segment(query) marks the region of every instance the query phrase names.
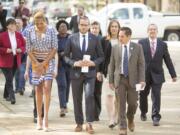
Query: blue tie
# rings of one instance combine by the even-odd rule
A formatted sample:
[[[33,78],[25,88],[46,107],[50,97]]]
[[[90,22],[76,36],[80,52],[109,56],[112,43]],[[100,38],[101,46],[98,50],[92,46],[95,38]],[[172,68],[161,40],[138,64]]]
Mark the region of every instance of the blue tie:
[[[82,48],[82,53],[85,54],[86,50],[86,44],[85,35],[83,35],[83,39]]]
[[[128,57],[127,46],[125,44],[124,49],[124,54],[123,67],[123,72],[125,77],[129,76],[128,75]]]

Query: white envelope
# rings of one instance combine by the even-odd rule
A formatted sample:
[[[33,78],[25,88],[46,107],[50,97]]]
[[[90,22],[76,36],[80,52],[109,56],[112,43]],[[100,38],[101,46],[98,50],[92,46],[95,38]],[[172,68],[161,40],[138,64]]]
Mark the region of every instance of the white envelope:
[[[139,83],[140,84],[136,84],[136,91],[140,91],[144,90],[145,86],[145,84],[143,88],[140,87],[143,86]]]
[[[85,66],[86,67],[82,67],[81,70],[82,73],[88,73],[89,71],[89,67]],[[83,55],[83,60],[90,60],[90,55]]]

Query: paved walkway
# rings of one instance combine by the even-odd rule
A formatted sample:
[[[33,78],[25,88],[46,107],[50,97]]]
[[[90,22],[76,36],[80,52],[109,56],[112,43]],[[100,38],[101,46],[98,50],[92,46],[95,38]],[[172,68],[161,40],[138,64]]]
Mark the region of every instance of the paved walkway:
[[[19,94],[16,94],[16,99],[17,101],[15,105],[12,105],[8,102],[3,99],[4,77],[0,73],[0,135],[59,135],[84,135],[88,134],[84,131],[80,133],[75,133],[74,130],[75,126],[73,110],[72,103],[72,99],[70,95],[70,101],[68,105],[69,109],[69,112],[65,118],[59,118],[59,103],[57,95],[57,90],[56,85],[54,80],[52,91],[52,97],[49,115],[49,122],[50,132],[37,131],[35,128],[36,126],[33,122],[33,112],[32,114],[33,106],[33,99],[29,97],[31,91],[31,87],[27,84],[26,90],[24,96],[20,96]],[[148,117],[148,121],[144,122],[140,121],[139,115],[140,113],[138,109],[135,119],[136,128],[134,133],[130,133],[128,130],[128,135],[180,135],[180,78],[176,83],[172,83],[170,77],[167,73],[167,70],[165,70],[166,74],[166,82],[163,86],[162,91],[162,110],[161,108],[162,119],[160,123],[162,125],[158,127],[152,127],[152,122],[150,117],[151,107],[151,101],[150,101]],[[104,103],[105,99],[106,91],[108,88],[105,81],[103,88],[103,95],[102,97],[103,107],[100,119],[100,122],[94,122],[95,135],[118,135],[118,127],[111,131],[108,127],[107,115]],[[180,48],[170,48],[173,59],[178,73],[180,73],[180,61],[179,56]]]

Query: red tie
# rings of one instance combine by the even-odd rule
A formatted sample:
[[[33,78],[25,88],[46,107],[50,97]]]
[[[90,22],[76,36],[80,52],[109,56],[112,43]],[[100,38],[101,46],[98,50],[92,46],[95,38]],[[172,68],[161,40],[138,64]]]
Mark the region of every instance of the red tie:
[[[152,59],[154,57],[155,51],[155,42],[153,40],[151,43],[151,53]]]

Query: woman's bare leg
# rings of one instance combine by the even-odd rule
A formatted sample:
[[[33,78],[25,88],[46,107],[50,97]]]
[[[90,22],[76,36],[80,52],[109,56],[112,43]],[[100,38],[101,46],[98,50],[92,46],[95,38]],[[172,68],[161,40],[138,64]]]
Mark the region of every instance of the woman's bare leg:
[[[44,122],[43,120],[44,124],[44,127],[45,129],[48,128],[48,114],[50,103],[51,94],[52,80],[46,80],[44,83],[43,87],[44,99]]]
[[[36,99],[37,113],[37,119],[38,117],[37,122],[37,128],[40,129],[42,128],[42,110],[43,96],[43,85],[41,84],[37,85],[39,86],[35,86],[36,95]]]

